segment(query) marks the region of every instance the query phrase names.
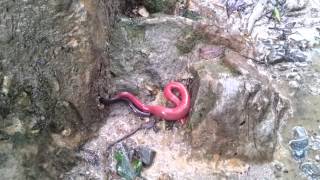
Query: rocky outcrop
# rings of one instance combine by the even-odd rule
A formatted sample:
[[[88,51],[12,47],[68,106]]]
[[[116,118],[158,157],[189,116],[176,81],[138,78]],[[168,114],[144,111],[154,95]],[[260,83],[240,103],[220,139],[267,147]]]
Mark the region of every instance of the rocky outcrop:
[[[104,95],[108,93],[110,76],[108,71],[109,61],[106,54],[106,43],[118,1],[80,1],[76,0],[38,1],[5,1],[0,1],[0,91],[0,148],[2,160],[0,167],[0,175],[6,179],[38,179],[57,178],[62,173],[70,169],[78,160],[74,155],[74,151],[97,127],[105,115],[97,110],[96,98],[99,94]]]
[[[209,155],[218,154],[224,157],[237,157],[244,160],[263,161],[272,159],[274,150],[277,143],[277,133],[280,122],[284,119],[288,109],[288,102],[281,97],[269,82],[267,77],[260,74],[255,67],[251,65],[245,57],[253,57],[254,48],[250,47],[242,37],[223,30],[217,26],[205,26],[185,19],[166,16],[160,16],[146,20],[134,21],[123,19],[117,25],[112,37],[111,55],[113,59],[111,63],[114,87],[113,92],[124,89],[133,91],[146,102],[151,102],[150,93],[146,93],[144,85],[149,84],[163,87],[168,81],[175,80],[187,82],[193,77],[191,90],[193,106],[189,120],[189,126],[192,130],[191,141],[194,155],[205,157]]]

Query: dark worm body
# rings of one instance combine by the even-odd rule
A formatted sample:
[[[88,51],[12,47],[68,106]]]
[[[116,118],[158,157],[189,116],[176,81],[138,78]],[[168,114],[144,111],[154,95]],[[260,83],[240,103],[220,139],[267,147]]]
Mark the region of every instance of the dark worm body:
[[[151,116],[151,113],[147,112],[144,112],[139,109],[128,99],[123,99],[115,98],[105,99],[107,98],[100,97],[99,100],[100,103],[105,105],[107,106],[114,103],[120,102],[124,102],[128,103],[129,106],[133,112],[137,115],[141,117],[147,117]]]

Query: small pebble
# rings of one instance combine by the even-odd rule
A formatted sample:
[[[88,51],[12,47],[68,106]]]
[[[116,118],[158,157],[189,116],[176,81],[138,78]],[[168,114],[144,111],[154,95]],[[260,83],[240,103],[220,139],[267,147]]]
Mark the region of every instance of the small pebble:
[[[277,171],[281,171],[282,169],[282,165],[277,163],[277,164],[274,165],[274,166]]]
[[[318,166],[315,164],[311,162],[306,162],[302,164],[301,163],[300,169],[308,176],[312,178],[319,178],[320,176],[320,170],[319,166]]]
[[[62,135],[65,136],[70,136],[71,134],[71,129],[70,128],[66,128],[68,129],[64,129],[62,132]]]
[[[148,11],[147,11],[145,7],[140,7],[138,10],[138,14],[143,17],[149,17],[150,15]]]
[[[298,126],[297,126],[293,128],[294,134],[294,139],[289,142],[289,145],[291,149],[293,157],[298,160],[304,158],[309,146],[309,139],[306,131],[304,127]]]
[[[305,128],[300,126],[297,126],[293,128],[294,136],[295,139],[300,138],[306,138],[308,137],[307,132]]]
[[[5,76],[3,77],[2,86],[2,90],[1,90],[4,95],[7,95],[9,93],[9,89],[10,89],[12,77],[10,76]]]
[[[149,148],[145,147],[139,147],[136,149],[136,153],[137,152],[140,159],[142,161],[145,166],[150,166],[153,162],[154,158],[156,154],[157,153],[153,150]]]

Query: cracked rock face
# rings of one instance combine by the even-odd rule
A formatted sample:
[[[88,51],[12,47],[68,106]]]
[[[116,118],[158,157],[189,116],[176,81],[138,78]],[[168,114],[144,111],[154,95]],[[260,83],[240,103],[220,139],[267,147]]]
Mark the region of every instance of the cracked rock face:
[[[191,142],[193,147],[194,154],[200,156],[217,154],[227,158],[236,157],[246,160],[259,161],[271,160],[277,143],[277,133],[280,121],[283,120],[288,109],[288,102],[280,97],[278,93],[268,84],[268,81],[263,81],[255,78],[254,74],[247,76],[236,74],[223,66],[218,62],[215,64],[205,62],[192,65],[192,70],[195,77],[192,94],[194,103],[190,118],[190,123],[192,130],[191,134],[192,138]]]
[[[1,159],[5,162],[0,164],[0,176],[6,179],[46,179],[60,176],[64,172],[70,169],[78,160],[74,155],[74,150],[95,128],[95,123],[99,123],[103,117],[102,113],[97,111],[95,97],[99,94],[103,95],[108,93],[108,89],[110,77],[107,72],[108,60],[105,54],[106,44],[113,13],[110,9],[116,10],[117,3],[113,1],[100,1],[96,3],[89,1],[65,0],[49,1],[9,1],[5,0],[0,2],[0,122],[0,143]]]

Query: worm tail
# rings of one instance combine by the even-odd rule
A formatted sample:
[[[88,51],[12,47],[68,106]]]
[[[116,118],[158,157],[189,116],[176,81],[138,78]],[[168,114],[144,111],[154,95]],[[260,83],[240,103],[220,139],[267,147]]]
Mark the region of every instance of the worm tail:
[[[99,100],[100,103],[105,105],[108,106],[111,104],[123,101],[127,102],[132,111],[137,115],[141,117],[148,117],[152,115],[148,112],[146,112],[142,111],[133,104],[129,99],[123,98],[124,99],[115,98],[105,99],[107,98],[100,97]]]

